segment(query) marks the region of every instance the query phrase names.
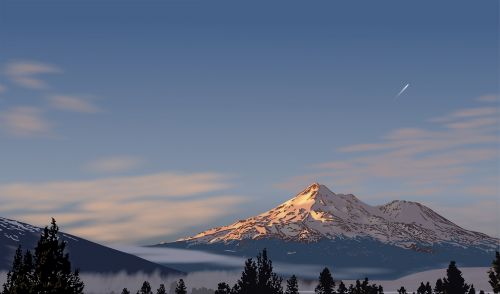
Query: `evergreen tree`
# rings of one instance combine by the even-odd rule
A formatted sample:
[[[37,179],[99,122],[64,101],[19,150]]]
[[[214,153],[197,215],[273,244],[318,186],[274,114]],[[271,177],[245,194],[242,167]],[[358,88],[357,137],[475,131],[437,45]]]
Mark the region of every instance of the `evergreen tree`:
[[[489,282],[491,286],[494,293],[500,293],[500,255],[499,251],[496,251],[496,255],[495,259],[492,263],[491,269],[490,269],[488,273],[489,275]]]
[[[184,279],[180,279],[177,284],[175,291],[175,294],[187,294],[187,289],[183,280]]]
[[[159,288],[157,290],[157,294],[167,294],[166,289],[164,285],[165,284],[160,284]]]
[[[298,283],[297,279],[295,275],[292,275],[287,281],[287,287],[285,293],[286,294],[299,294],[298,287]]]
[[[348,290],[343,282],[341,281],[339,285],[337,290],[338,294],[347,294],[348,292]]]
[[[480,290],[479,294],[484,294],[486,293],[482,290]]]
[[[231,290],[231,294],[239,294],[241,293],[241,289],[239,285],[240,284],[235,284]]]
[[[138,294],[153,294],[151,286],[149,282],[148,281],[144,281],[141,288],[137,293]]]
[[[417,290],[417,294],[426,294],[426,288],[423,282],[421,282],[421,283]]]
[[[272,262],[268,258],[266,249],[265,249],[257,255],[257,289],[258,293],[267,294],[269,293],[272,272]]]
[[[22,274],[23,272],[23,277],[21,280],[21,282],[23,290],[22,292],[27,294],[34,293],[34,269],[33,256],[31,252],[32,251],[27,250],[24,256],[23,261],[23,267]]]
[[[357,279],[355,283],[354,292],[355,294],[359,294],[362,293],[362,289],[361,282],[358,280]]]
[[[427,282],[425,286],[425,294],[432,294],[432,288],[429,282]]]
[[[226,283],[223,282],[218,284],[218,287],[214,294],[231,294],[231,290],[230,286]]]
[[[468,292],[468,294],[476,294],[475,288],[474,287],[472,283]]]
[[[444,287],[442,279],[438,279],[436,282],[434,289],[435,294],[443,294],[444,292]]]
[[[398,294],[407,294],[407,293],[406,289],[402,286],[401,288],[397,290],[398,292]]]
[[[15,253],[13,262],[11,270],[8,271],[6,283],[3,286],[3,294],[27,294],[34,293],[33,284],[33,267],[31,254],[28,250],[23,258],[21,245],[19,246]]]
[[[377,290],[377,294],[384,294],[383,287],[380,285],[379,285]]]
[[[266,248],[263,251],[257,255],[257,293],[262,294],[278,294],[283,293],[282,284],[282,278],[275,273],[273,271],[272,261],[268,257]]]
[[[319,282],[316,288],[315,289],[315,293],[320,294],[331,294],[335,293],[334,289],[335,285],[335,283],[330,272],[328,268],[324,268],[319,277]]]
[[[257,293],[257,267],[254,261],[250,258],[245,262],[245,266],[240,279],[237,283],[238,286],[237,293],[242,294],[252,294]]]
[[[69,260],[69,256],[65,251],[66,242],[60,240],[58,235],[59,229],[54,219],[52,218],[51,226],[45,228],[35,248],[34,261],[34,280],[36,293],[73,294],[78,294],[83,293],[84,283],[80,280],[78,270],[71,272],[71,264]]]
[[[447,277],[443,281],[444,293],[449,294],[466,294],[470,287],[466,284],[461,272],[456,266],[455,262],[451,261],[449,266],[447,270]]]
[[[120,293],[123,294],[130,294],[130,292],[127,288],[123,288],[122,292]]]

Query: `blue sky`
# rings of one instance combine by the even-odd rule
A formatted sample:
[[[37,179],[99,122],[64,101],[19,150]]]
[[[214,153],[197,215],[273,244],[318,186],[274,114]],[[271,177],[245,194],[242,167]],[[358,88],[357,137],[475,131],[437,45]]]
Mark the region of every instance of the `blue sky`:
[[[335,192],[353,193],[370,204],[381,204],[396,198],[423,202],[462,226],[498,235],[499,156],[498,147],[498,7],[497,1],[395,1],[303,2],[145,1],[1,1],[0,10],[0,215],[42,225],[55,215],[65,230],[102,242],[146,243],[164,239],[168,240],[259,213],[285,201],[314,180],[326,184]],[[139,226],[149,228],[131,236],[126,232]],[[409,82],[409,88],[398,98],[396,94]]]

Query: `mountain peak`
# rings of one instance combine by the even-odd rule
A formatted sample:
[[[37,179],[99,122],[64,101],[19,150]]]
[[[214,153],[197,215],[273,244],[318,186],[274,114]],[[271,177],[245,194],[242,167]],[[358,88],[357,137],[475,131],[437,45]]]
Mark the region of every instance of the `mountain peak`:
[[[315,198],[319,195],[324,195],[333,196],[336,194],[329,189],[329,188],[324,185],[323,185],[316,182],[313,183],[303,190],[293,198],[291,200],[295,199],[296,198],[301,198],[305,196],[306,196],[311,199]]]
[[[456,225],[422,204],[415,202],[396,200],[381,206],[372,206],[363,202],[351,194],[336,194],[324,185],[314,182],[291,199],[268,211],[253,217],[238,221],[230,225],[211,229],[195,236],[179,240],[198,243],[224,243],[252,239],[256,240],[260,239],[275,238],[287,241],[308,242],[317,242],[324,239],[369,238],[406,248],[412,244],[431,244],[443,242],[458,243],[464,245],[484,243],[489,245],[493,239],[482,234],[466,230]]]

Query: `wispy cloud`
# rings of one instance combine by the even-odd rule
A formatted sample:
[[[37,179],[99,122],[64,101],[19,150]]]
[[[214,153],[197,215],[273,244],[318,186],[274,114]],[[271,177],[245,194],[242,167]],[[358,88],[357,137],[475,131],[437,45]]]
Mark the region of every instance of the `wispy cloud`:
[[[498,135],[499,111],[498,107],[473,107],[454,111],[441,117],[430,120],[425,128],[403,128],[392,130],[377,141],[341,147],[336,155],[342,159],[313,164],[309,173],[295,177],[278,185],[280,187],[297,189],[313,180],[331,184],[336,191],[356,193],[367,199],[380,198],[386,200],[396,198],[411,199],[415,197],[433,200],[453,196],[468,200],[474,197],[493,197],[497,187],[497,181],[493,180],[478,182],[478,173],[489,173],[490,177],[499,171],[493,166],[497,166],[500,159],[498,147],[499,139]],[[498,221],[493,214],[489,216],[489,226],[474,227],[476,229],[491,233],[496,232],[494,226]],[[465,209],[446,210],[446,212],[458,215],[463,213]]]
[[[12,135],[22,137],[27,137],[45,135],[50,134],[52,125],[43,115],[43,110],[37,107],[23,106],[16,107],[10,108],[0,113],[0,128]]]
[[[242,198],[225,194],[220,191],[231,187],[226,176],[215,173],[199,173],[187,174],[171,172],[133,176],[115,177],[83,181],[61,181],[37,183],[17,183],[0,185],[0,214],[39,225],[45,224],[50,216],[54,216],[67,232],[102,242],[136,241],[178,233],[182,230],[209,221],[226,214],[238,204],[242,202]],[[219,195],[205,197],[207,192],[211,194],[218,191]]]
[[[134,156],[114,156],[112,157],[100,158],[89,163],[85,165],[84,169],[95,172],[104,173],[124,172],[138,167],[144,163],[144,159],[140,157]]]
[[[477,98],[477,101],[484,102],[489,102],[489,103],[493,102],[497,102],[499,101],[499,97],[498,95],[490,94],[488,95],[484,95]]]
[[[62,73],[61,69],[53,65],[44,63],[29,61],[19,61],[17,62],[12,62],[6,65],[5,74],[15,83],[20,86],[28,88],[37,89],[44,89],[48,88],[48,84],[38,76],[46,74],[55,74]]]
[[[100,108],[84,97],[72,95],[50,95],[44,104],[37,103],[37,104],[18,106],[7,109],[0,112],[0,128],[12,135],[28,137],[36,137],[42,135],[46,135],[50,133],[53,125],[46,117],[55,111],[66,111],[91,114],[101,112]],[[42,79],[44,75],[63,73],[63,70],[54,65],[33,61],[16,61],[8,63],[0,68],[0,73],[6,76],[12,83],[8,86],[15,85],[26,88],[41,90],[49,89],[49,85]],[[0,94],[8,88],[2,84],[0,84]],[[45,91],[40,91],[38,95],[46,95]]]
[[[93,104],[89,101],[83,98],[75,96],[63,95],[53,95],[48,98],[51,107],[59,110],[75,112],[84,113],[97,113],[101,111],[99,107]]]

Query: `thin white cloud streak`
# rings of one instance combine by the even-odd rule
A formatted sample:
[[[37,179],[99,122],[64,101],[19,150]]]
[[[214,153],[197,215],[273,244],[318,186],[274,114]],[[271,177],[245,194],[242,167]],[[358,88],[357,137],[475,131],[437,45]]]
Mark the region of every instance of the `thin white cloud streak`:
[[[66,95],[55,95],[48,98],[50,106],[55,109],[60,110],[74,112],[83,113],[87,113],[91,114],[100,112],[102,111],[99,107],[84,99],[79,97]]]
[[[0,129],[1,129],[9,134],[20,137],[27,137],[48,135],[51,133],[52,125],[43,115],[44,111],[40,108],[28,106],[16,106],[8,109],[0,113]]]
[[[56,66],[44,63],[29,61],[19,61],[17,62],[12,62],[6,65],[5,73],[10,80],[18,85],[26,88],[37,89],[44,89],[48,88],[48,84],[38,77],[41,75],[50,74],[55,74],[62,73],[62,70]]]
[[[218,254],[195,250],[154,247],[128,246],[111,246],[115,249],[135,255],[155,263],[164,264],[185,264],[202,263],[227,266],[241,267],[247,259],[242,257],[230,256]]]
[[[172,173],[159,173],[140,176],[125,176],[83,181],[63,181],[53,182],[0,184],[0,214],[37,225],[44,225],[49,217],[54,216],[67,232],[104,243],[123,242],[132,242],[174,234],[196,225],[210,221],[225,215],[243,201],[242,197],[221,194],[199,199],[204,194],[223,190],[230,187],[226,176],[214,173],[196,173],[192,174]]]
[[[100,158],[89,163],[85,165],[84,169],[90,171],[100,173],[108,173],[125,172],[140,167],[144,163],[144,159],[140,157],[134,156],[114,156],[112,157]]]
[[[387,201],[396,198],[410,200],[414,197],[429,199],[440,199],[440,206],[444,205],[451,195],[462,199],[489,198],[497,197],[499,169],[494,167],[500,163],[498,128],[499,107],[472,107],[452,112],[432,121],[432,125],[427,128],[403,128],[392,130],[378,141],[342,147],[337,150],[344,158],[342,159],[314,164],[310,173],[294,177],[278,185],[278,187],[297,189],[314,181],[330,184],[335,191],[346,193],[356,193],[364,199],[381,199]],[[498,221],[493,214],[485,215],[488,221],[476,222],[466,216],[467,209],[445,210],[451,219],[458,219],[460,225],[491,234],[497,234],[496,225]],[[479,180],[479,173],[489,173],[489,180]]]
[[[409,86],[409,84],[406,84],[402,89],[396,96],[396,98],[400,96],[406,91]]]

